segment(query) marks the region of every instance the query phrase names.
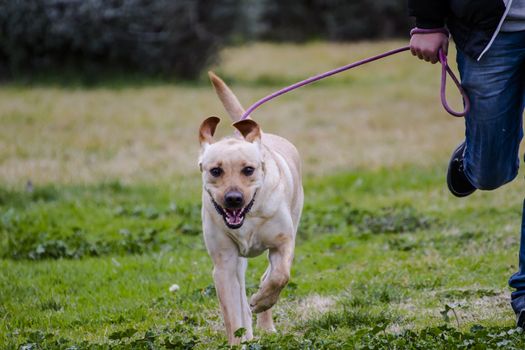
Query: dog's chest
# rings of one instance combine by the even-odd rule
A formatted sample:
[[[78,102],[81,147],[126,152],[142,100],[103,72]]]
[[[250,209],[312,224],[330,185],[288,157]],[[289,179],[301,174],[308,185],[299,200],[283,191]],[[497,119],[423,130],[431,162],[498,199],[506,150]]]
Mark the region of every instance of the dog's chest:
[[[250,227],[245,229],[237,230],[228,232],[228,236],[235,242],[239,250],[239,254],[244,257],[252,257],[257,256],[264,252],[268,247],[264,242],[262,233],[260,229],[258,230]]]

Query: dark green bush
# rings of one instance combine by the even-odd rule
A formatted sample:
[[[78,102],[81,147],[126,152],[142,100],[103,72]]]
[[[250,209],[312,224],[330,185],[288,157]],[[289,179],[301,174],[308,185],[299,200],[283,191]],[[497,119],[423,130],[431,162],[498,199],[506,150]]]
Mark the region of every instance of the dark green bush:
[[[122,72],[128,71],[172,75],[184,78],[193,78],[216,57],[220,44],[228,38],[240,13],[240,0],[95,0],[0,0],[0,76],[7,77],[50,70],[57,71],[68,68],[85,73],[102,73],[116,70]]]
[[[218,50],[223,42],[236,43],[259,39],[283,41],[301,41],[314,39],[335,40],[355,40],[406,36],[411,22],[406,12],[405,0],[352,1],[332,0],[301,0],[297,1],[261,0],[33,0],[0,0],[0,78],[23,76],[46,73],[74,73],[92,79],[110,73],[126,74],[138,72],[157,76],[193,79],[210,63],[217,57]]]
[[[406,9],[406,0],[379,0],[375,1],[359,0],[352,1],[334,0],[305,0],[295,1],[265,0],[266,4],[261,15],[262,29],[260,35],[263,39],[286,41],[301,41],[313,39],[323,39],[340,41],[348,40],[399,37],[407,37],[411,22]]]

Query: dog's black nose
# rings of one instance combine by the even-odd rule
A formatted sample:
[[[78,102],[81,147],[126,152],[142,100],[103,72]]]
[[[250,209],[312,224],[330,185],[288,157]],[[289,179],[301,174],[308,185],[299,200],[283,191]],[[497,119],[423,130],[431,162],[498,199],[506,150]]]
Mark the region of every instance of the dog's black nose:
[[[230,191],[225,194],[224,202],[225,200],[225,206],[230,209],[237,209],[242,207],[243,203],[243,195],[241,192],[237,191]]]

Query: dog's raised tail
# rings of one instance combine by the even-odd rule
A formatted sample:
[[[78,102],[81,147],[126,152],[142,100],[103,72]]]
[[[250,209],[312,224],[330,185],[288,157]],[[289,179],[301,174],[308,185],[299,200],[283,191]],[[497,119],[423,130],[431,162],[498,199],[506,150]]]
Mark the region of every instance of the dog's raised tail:
[[[211,81],[218,96],[229,115],[234,122],[239,121],[245,111],[237,98],[227,85],[224,82],[224,81],[211,71],[209,71],[208,75]]]

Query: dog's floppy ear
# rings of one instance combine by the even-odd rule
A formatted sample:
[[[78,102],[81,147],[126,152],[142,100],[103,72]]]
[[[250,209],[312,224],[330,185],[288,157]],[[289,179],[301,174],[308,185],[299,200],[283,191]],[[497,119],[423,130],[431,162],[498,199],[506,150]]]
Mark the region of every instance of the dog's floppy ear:
[[[199,141],[201,145],[201,146],[205,144],[211,144],[213,141],[213,136],[215,132],[217,126],[220,121],[219,117],[211,116],[203,121],[199,129]]]
[[[259,142],[261,137],[261,131],[259,125],[253,120],[249,119],[246,119],[233,123],[233,125],[243,136],[246,141],[251,142]]]

